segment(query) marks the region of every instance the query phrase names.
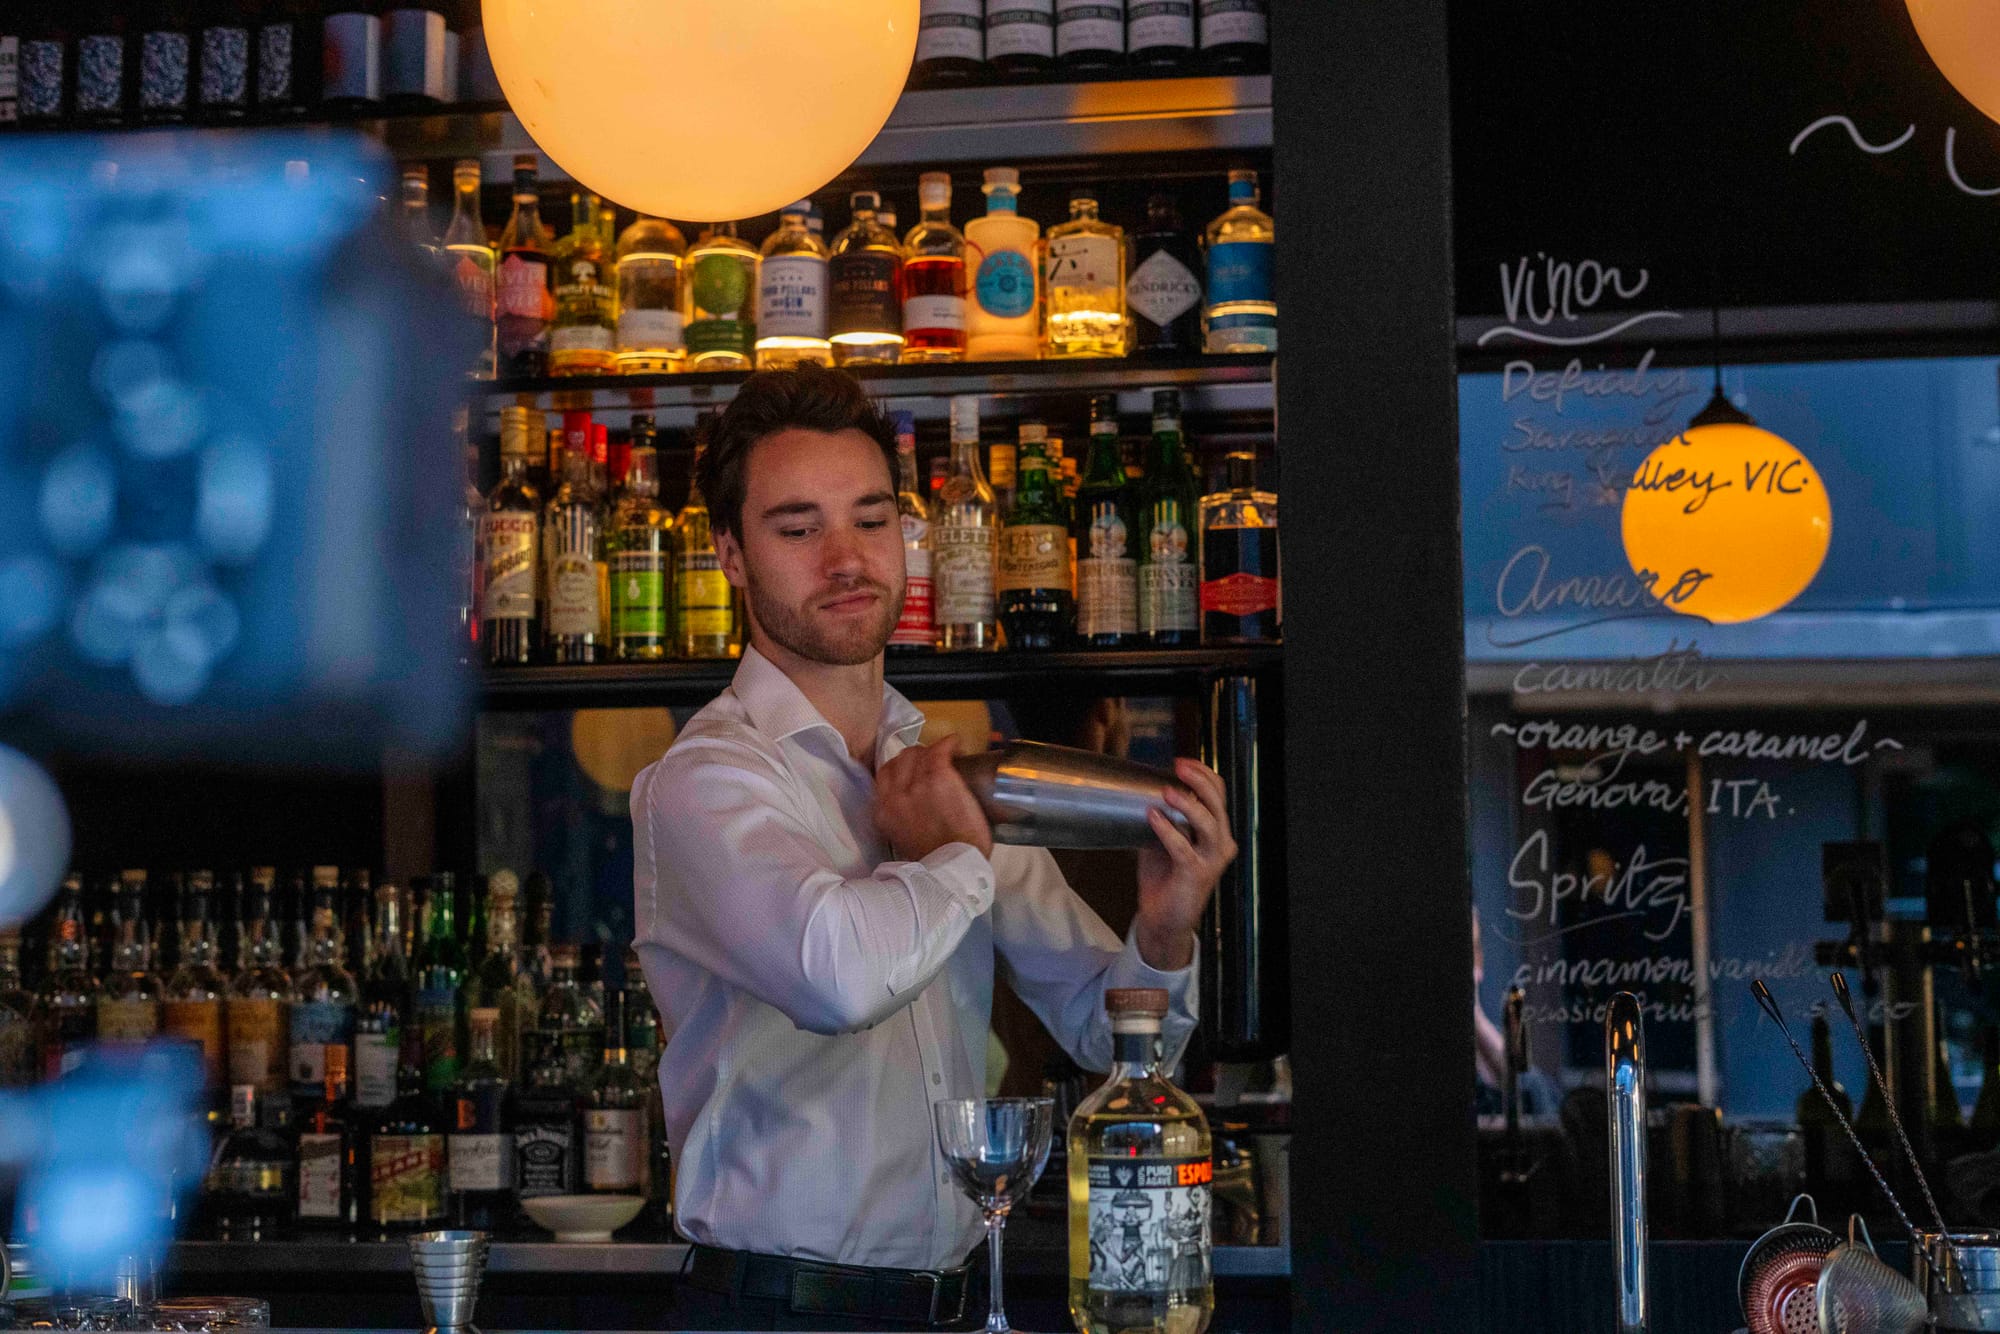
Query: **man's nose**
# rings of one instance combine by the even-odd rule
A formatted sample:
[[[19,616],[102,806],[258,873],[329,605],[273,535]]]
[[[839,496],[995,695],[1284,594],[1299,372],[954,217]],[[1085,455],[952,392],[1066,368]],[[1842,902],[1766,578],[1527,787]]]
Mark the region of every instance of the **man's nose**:
[[[859,533],[850,528],[834,528],[822,546],[822,570],[829,575],[851,576],[860,573],[865,566]]]

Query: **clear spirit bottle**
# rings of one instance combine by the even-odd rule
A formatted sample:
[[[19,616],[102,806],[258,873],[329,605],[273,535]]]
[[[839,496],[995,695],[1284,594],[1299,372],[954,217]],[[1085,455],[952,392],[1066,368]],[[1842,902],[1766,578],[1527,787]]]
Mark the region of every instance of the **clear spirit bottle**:
[[[1069,1126],[1067,1153],[1069,1212],[1069,1301],[1074,1324],[1084,1334],[1202,1334],[1213,1312],[1210,1215],[1213,1172],[1211,1135],[1199,1105],[1171,1083],[1160,1067],[1160,1032],[1169,997],[1162,989],[1113,990],[1104,993],[1113,1031],[1113,1067],[1107,1082],[1079,1106]]]
[[[901,613],[886,647],[891,653],[928,652],[935,648],[934,593],[931,541],[931,514],[917,477],[914,416],[907,411],[893,413],[897,445],[898,472],[897,501],[905,554],[905,590]]]
[[[1154,393],[1152,459],[1141,485],[1137,542],[1139,562],[1139,629],[1146,642],[1157,647],[1191,647],[1199,644],[1198,489],[1184,452],[1178,391],[1157,389]]]
[[[248,1085],[261,1097],[285,1093],[287,1086],[287,1062],[285,1010],[292,998],[291,978],[282,965],[282,944],[272,919],[273,883],[265,868],[255,868],[246,894],[242,933],[243,965],[232,983],[226,1007],[226,1028],[229,1046],[229,1076],[232,1087]]]
[[[449,1207],[454,1227],[493,1231],[511,1223],[514,1210],[513,1187],[514,1154],[508,1122],[511,1113],[509,1081],[497,1060],[500,1010],[480,1006],[469,1011],[469,1058],[452,1093],[454,1113],[450,1118],[447,1142]]]
[[[1281,637],[1282,606],[1277,494],[1256,488],[1256,455],[1238,450],[1227,457],[1228,489],[1202,498],[1200,599],[1203,643],[1246,643],[1277,642]]]
[[[781,212],[779,226],[761,246],[758,274],[756,362],[758,369],[784,369],[806,363],[832,365],[832,354],[828,334],[828,253],[824,241],[808,227],[811,200],[799,200]]]
[[[379,1111],[393,1101],[410,982],[404,933],[403,895],[396,885],[385,883],[375,888],[372,958],[369,970],[362,981],[355,1042],[354,1080],[356,1104],[366,1111]]]
[[[602,1063],[585,1096],[582,1109],[584,1136],[584,1185],[586,1193],[621,1194],[645,1194],[647,1185],[648,1145],[645,1086],[630,1064],[625,1031],[627,992],[615,989],[607,995]]]
[[[1079,483],[1073,531],[1076,545],[1077,633],[1084,646],[1109,649],[1127,647],[1138,637],[1137,546],[1138,529],[1134,487],[1123,468],[1116,397],[1108,394],[1093,399],[1090,445],[1086,469]]]
[[[315,868],[306,968],[296,977],[289,1015],[289,1064],[292,1095],[304,1101],[317,1095],[324,1085],[329,1053],[338,1047],[343,1068],[353,1043],[359,994],[355,980],[345,966],[338,912],[338,875],[335,867]]]
[[[97,1005],[97,1039],[101,1042],[144,1044],[159,1032],[161,988],[153,973],[150,928],[145,909],[147,879],[144,870],[128,870],[121,873],[116,916],[116,942]]]
[[[1100,218],[1095,190],[1080,188],[1071,192],[1070,220],[1049,229],[1046,250],[1044,355],[1051,357],[1112,357],[1125,355],[1128,335],[1125,305],[1125,241],[1123,229]]]
[[[496,280],[497,255],[487,238],[480,207],[481,170],[478,158],[458,159],[453,168],[454,208],[441,242],[460,298],[477,331],[479,350],[470,372],[474,378],[493,379],[497,369]]]
[[[0,928],[0,1089],[29,1087],[38,1081],[41,1073],[38,1063],[34,997],[25,989],[20,964],[21,939],[17,928]]]
[[[966,239],[950,221],[951,182],[948,173],[932,172],[920,176],[921,219],[904,241],[902,362],[956,362],[965,359],[967,314]]]
[[[969,222],[965,230],[972,294],[967,307],[967,360],[1034,360],[1040,355],[1040,265],[1037,259],[1040,230],[1038,223],[1018,214],[1019,174],[1015,168],[996,167],[985,170],[983,188],[987,201],[987,214]]]
[[[673,558],[672,519],[660,506],[656,438],[651,417],[640,413],[632,420],[630,456],[624,492],[609,524],[606,542],[609,570],[612,655],[620,661],[657,661],[667,656],[673,613],[669,599],[669,573]]]
[[[414,165],[403,168],[401,180],[401,228],[406,242],[425,264],[437,264],[442,258],[441,240],[433,225],[429,204],[429,175],[426,166]]]
[[[182,886],[179,908],[180,962],[164,985],[161,1030],[167,1036],[198,1045],[202,1053],[205,1094],[217,1103],[226,1095],[228,1079],[224,1016],[227,982],[217,966],[217,945],[211,925],[216,891],[211,872],[200,870],[191,872]]]
[[[959,395],[950,400],[951,461],[931,527],[937,646],[942,651],[997,649],[999,631],[995,587],[995,567],[1000,521],[992,490],[985,479],[979,461],[979,409],[976,395]]]
[[[660,374],[684,369],[687,352],[684,335],[681,283],[687,242],[671,221],[641,214],[619,235],[616,247],[617,301],[617,370],[624,374]]]
[[[1206,229],[1207,268],[1204,328],[1208,353],[1277,351],[1277,310],[1274,285],[1275,232],[1272,217],[1258,207],[1259,195],[1256,172],[1240,169],[1229,172],[1229,208]]]
[[[1000,536],[996,579],[999,615],[1009,649],[1055,649],[1067,644],[1074,618],[1067,507],[1049,460],[1046,428],[1039,422],[1023,422],[1020,427],[1019,486]]]
[[[616,370],[616,296],[610,240],[600,232],[597,195],[574,192],[571,197],[572,226],[556,244],[550,258],[550,276],[555,308],[549,335],[549,374],[557,376],[606,374]]]
[[[564,450],[561,481],[545,510],[542,545],[547,603],[544,640],[547,660],[560,664],[592,664],[608,656],[600,634],[603,619],[598,568],[602,553],[603,510],[590,480],[590,456],[582,451]]]
[[[852,222],[834,238],[829,255],[829,332],[836,365],[891,364],[898,360],[904,343],[901,304],[902,258],[900,240],[878,212],[880,200],[875,191],[855,191],[850,198]]]
[[[497,288],[497,337],[501,374],[513,377],[538,377],[547,373],[549,356],[549,326],[554,313],[554,300],[549,290],[549,256],[555,242],[540,217],[536,160],[533,155],[519,155],[514,164],[513,211],[500,237]]]
[[[674,519],[674,597],[679,655],[688,658],[732,658],[741,655],[741,645],[734,595],[723,569],[713,538],[710,513],[697,479],[701,452],[699,445],[691,471],[686,503]]]
[[[540,637],[543,611],[540,587],[541,555],[541,497],[529,478],[531,454],[544,435],[539,412],[530,407],[510,406],[501,409],[500,478],[485,500],[478,538],[482,570],[480,580],[479,637],[487,665],[523,665],[534,660]]]
[[[749,370],[753,364],[758,252],[737,235],[735,222],[716,222],[699,239],[688,256],[684,324],[690,371]]]
[[[486,950],[467,983],[468,1008],[492,1009],[496,1016],[496,1063],[511,1085],[521,1077],[524,1032],[534,1024],[539,1000],[532,975],[523,967],[520,944],[519,885],[512,871],[500,870],[489,877],[486,898]]]

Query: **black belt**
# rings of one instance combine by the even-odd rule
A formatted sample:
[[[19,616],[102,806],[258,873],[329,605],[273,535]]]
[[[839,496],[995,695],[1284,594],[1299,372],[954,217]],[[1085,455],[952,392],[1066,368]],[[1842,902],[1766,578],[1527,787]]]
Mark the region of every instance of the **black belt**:
[[[696,1245],[692,1246],[682,1278],[703,1289],[728,1296],[784,1302],[792,1313],[878,1319],[935,1327],[958,1322],[964,1313],[968,1268],[934,1271],[838,1265]]]

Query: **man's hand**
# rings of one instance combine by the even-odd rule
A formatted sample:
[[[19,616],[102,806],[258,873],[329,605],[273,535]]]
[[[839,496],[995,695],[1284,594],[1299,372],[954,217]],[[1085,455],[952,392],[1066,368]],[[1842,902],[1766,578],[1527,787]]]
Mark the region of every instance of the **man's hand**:
[[[991,829],[980,806],[952,762],[958,747],[957,736],[948,736],[934,745],[909,747],[877,770],[872,820],[900,858],[917,861],[943,846],[956,842],[968,843],[990,858],[993,848]]]
[[[1187,790],[1164,788],[1164,800],[1187,817],[1194,837],[1190,841],[1162,811],[1149,812],[1149,822],[1160,846],[1141,850],[1138,865],[1139,905],[1134,927],[1139,952],[1148,965],[1163,972],[1187,967],[1193,960],[1194,934],[1213,888],[1239,850],[1230,833],[1223,782],[1213,770],[1191,759],[1178,759],[1174,771]]]

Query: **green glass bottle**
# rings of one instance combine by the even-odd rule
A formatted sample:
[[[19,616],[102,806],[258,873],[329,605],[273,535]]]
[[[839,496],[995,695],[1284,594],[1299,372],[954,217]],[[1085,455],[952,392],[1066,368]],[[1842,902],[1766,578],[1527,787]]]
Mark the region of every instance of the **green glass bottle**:
[[[1152,458],[1140,491],[1138,546],[1138,619],[1140,634],[1149,645],[1164,647],[1192,647],[1199,643],[1198,560],[1199,491],[1184,451],[1178,391],[1168,389],[1154,391]]]
[[[448,872],[432,876],[429,915],[413,968],[411,1018],[419,1037],[424,1090],[435,1096],[449,1092],[457,1078],[462,1050],[461,1037],[460,994],[467,972],[465,949],[456,929],[454,877]]]
[[[624,491],[607,527],[606,543],[611,599],[611,633],[613,656],[620,661],[657,661],[667,656],[673,621],[669,596],[669,569],[673,562],[672,519],[660,506],[656,438],[652,417],[642,414],[633,416],[630,462]]]
[[[1017,493],[1002,530],[996,577],[1000,617],[1010,649],[1053,649],[1066,645],[1074,619],[1067,506],[1049,461],[1046,429],[1038,422],[1021,424]]]
[[[1090,441],[1084,475],[1078,488],[1073,534],[1076,556],[1076,596],[1077,636],[1085,647],[1110,649],[1129,646],[1138,636],[1138,609],[1136,540],[1138,533],[1134,486],[1125,473],[1120,443],[1116,396],[1105,393],[1093,399]]]

